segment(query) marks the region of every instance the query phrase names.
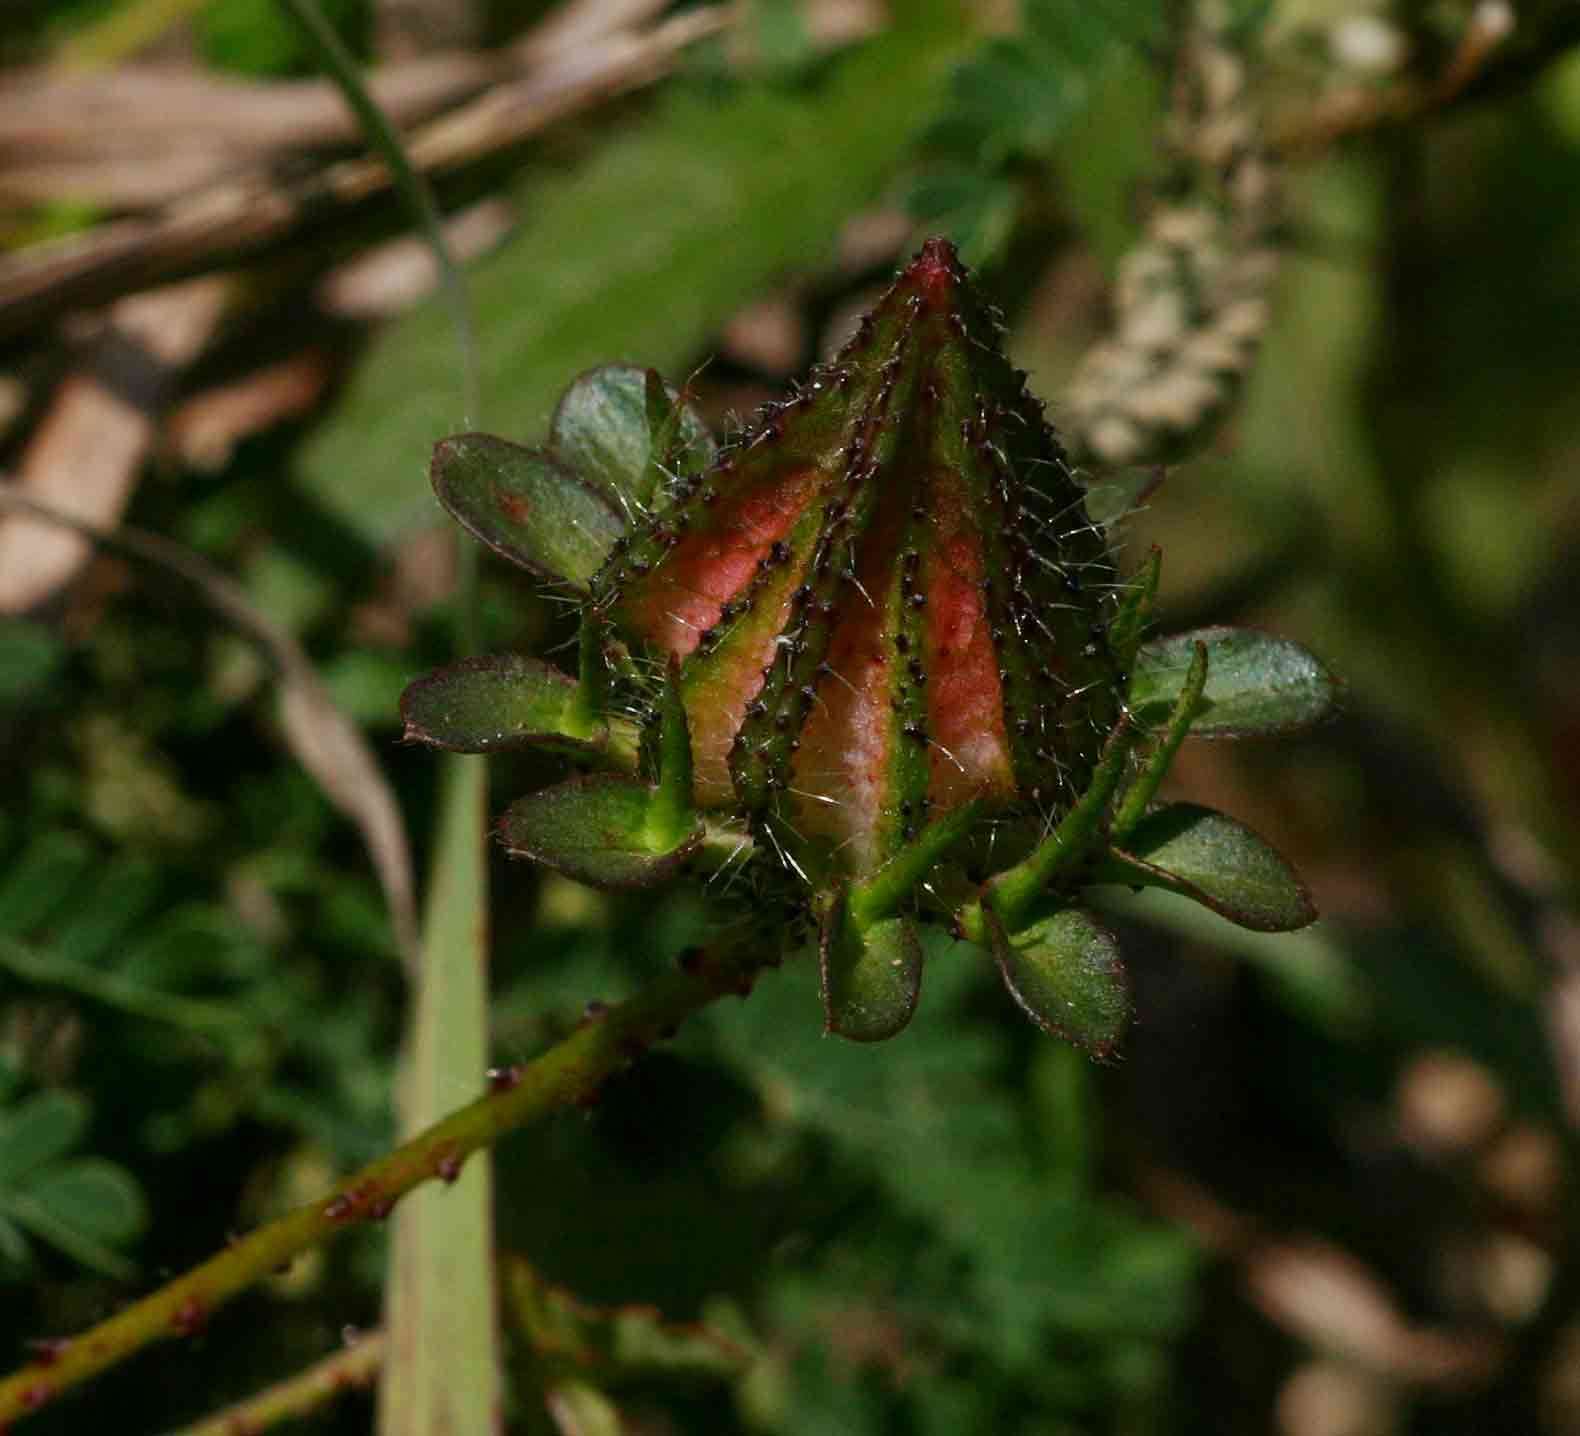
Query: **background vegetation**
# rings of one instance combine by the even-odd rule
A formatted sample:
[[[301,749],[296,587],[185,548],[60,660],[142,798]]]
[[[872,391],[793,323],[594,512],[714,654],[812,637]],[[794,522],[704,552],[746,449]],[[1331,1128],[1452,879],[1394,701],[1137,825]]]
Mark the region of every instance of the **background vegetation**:
[[[1168,480],[1119,529],[1131,557],[1164,547],[1163,627],[1244,621],[1301,639],[1349,680],[1343,720],[1297,742],[1184,749],[1171,790],[1248,818],[1303,870],[1325,919],[1297,937],[1252,937],[1156,892],[1124,910],[1138,1018],[1119,1064],[1098,1068],[1011,1016],[998,986],[936,954],[915,1026],[874,1050],[822,1038],[809,963],[705,1013],[600,1095],[500,1145],[491,1175],[503,1345],[502,1429],[571,1432],[1264,1433],[1328,1436],[1580,1430],[1575,1118],[1580,1115],[1580,615],[1574,578],[1580,534],[1580,25],[1567,5],[1246,0],[1221,17],[1283,205],[1249,238],[1282,254],[1255,366],[1214,370],[1216,426],[1175,424]],[[467,843],[439,838],[440,764],[397,743],[401,687],[454,653],[465,588],[422,475],[432,440],[469,424],[536,441],[566,380],[593,362],[628,358],[684,377],[724,428],[829,348],[920,234],[952,233],[1006,310],[1017,359],[1076,433],[1082,356],[1135,313],[1110,285],[1163,206],[1215,193],[1182,158],[1178,41],[1191,7],[1032,1],[966,22],[948,3],[764,0],[728,9],[580,3],[557,12],[529,0],[323,6],[407,132],[469,266],[480,398],[467,399],[452,315],[407,224],[289,11],[251,0],[77,0],[10,9],[0,101],[0,441],[18,492],[120,535],[50,565],[59,526],[0,522],[0,1350],[47,1373],[52,1340],[69,1336],[389,1147],[415,1112],[437,1117],[478,1090],[465,1006],[425,1013],[437,1062],[408,1057],[405,1120],[395,1104],[411,1001],[409,869],[444,872]],[[28,1423],[28,1431],[159,1431],[196,1421],[379,1327],[389,1254],[383,1228],[361,1227]],[[487,1060],[520,1062],[670,966],[698,929],[693,903],[605,898],[491,856]],[[489,563],[478,577],[483,647],[552,652],[567,618],[521,576]],[[487,1321],[449,1348],[406,1310],[429,1380],[472,1386],[461,1360],[491,1361]],[[355,1432],[398,1418],[323,1385],[310,1429]],[[534,781],[537,759],[492,760],[493,808]],[[477,936],[462,883],[458,949],[429,929],[424,980]],[[369,1338],[330,1372],[365,1385],[383,1350]],[[437,1193],[425,1231],[486,1222]],[[486,1316],[488,1282],[452,1282]]]

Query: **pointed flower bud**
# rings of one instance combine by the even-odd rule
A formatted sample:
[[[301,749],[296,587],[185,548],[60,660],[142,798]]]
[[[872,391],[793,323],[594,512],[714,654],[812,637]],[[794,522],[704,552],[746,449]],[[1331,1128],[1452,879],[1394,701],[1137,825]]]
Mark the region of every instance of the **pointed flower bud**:
[[[1116,576],[1102,531],[1091,523],[1055,436],[1002,351],[998,319],[978,295],[947,240],[929,240],[831,363],[813,372],[795,399],[773,408],[701,478],[683,482],[592,580],[593,603],[620,634],[659,660],[677,659],[694,748],[695,799],[702,809],[744,808],[813,881],[869,874],[887,862],[929,822],[967,803],[1047,813],[1079,795],[1118,712],[1124,676],[1106,641]]]
[[[806,944],[805,916],[815,917],[826,1028],[864,1042],[900,1033],[917,1007],[930,925],[990,956],[1013,1000],[1041,1026],[1102,1055],[1112,1052],[1129,1014],[1128,984],[1112,935],[1075,904],[1091,881],[1163,887],[1250,929],[1280,932],[1311,921],[1312,905],[1289,866],[1253,834],[1219,813],[1153,803],[1165,771],[1186,735],[1229,737],[1306,727],[1331,711],[1340,687],[1319,661],[1287,641],[1226,628],[1152,640],[1146,634],[1160,568],[1156,550],[1126,586],[1042,410],[1002,352],[1000,325],[944,240],[931,240],[902,272],[839,355],[733,444],[719,450],[684,396],[650,371],[614,364],[581,375],[559,405],[547,446],[531,450],[484,436],[456,436],[435,450],[434,491],[457,519],[505,558],[554,581],[583,602],[577,677],[517,656],[465,661],[411,685],[402,704],[409,738],[467,752],[533,745],[595,770],[520,797],[498,824],[506,849],[605,889],[648,887],[730,870],[720,907],[749,863],[752,906],[777,905],[788,947]]]

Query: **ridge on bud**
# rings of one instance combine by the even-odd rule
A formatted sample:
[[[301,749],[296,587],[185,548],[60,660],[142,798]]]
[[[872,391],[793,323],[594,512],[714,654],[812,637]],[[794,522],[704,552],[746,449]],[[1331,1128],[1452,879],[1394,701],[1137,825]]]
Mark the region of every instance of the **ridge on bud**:
[[[1079,795],[1118,712],[1124,673],[1105,641],[1115,602],[1115,566],[1039,405],[1002,352],[998,318],[979,296],[947,240],[931,239],[903,271],[834,360],[814,371],[793,399],[763,411],[757,424],[700,476],[676,484],[592,580],[593,603],[613,629],[662,662],[677,660],[695,754],[695,799],[702,809],[742,808],[812,882],[874,873],[933,819],[965,804],[1046,814]]]

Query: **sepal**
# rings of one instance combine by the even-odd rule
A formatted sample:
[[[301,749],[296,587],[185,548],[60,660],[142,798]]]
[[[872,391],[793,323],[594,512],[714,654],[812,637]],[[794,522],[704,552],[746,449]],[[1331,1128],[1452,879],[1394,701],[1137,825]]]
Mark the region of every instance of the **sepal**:
[[[607,742],[607,726],[591,714],[576,681],[543,662],[519,655],[505,654],[466,659],[433,672],[407,686],[400,701],[405,740],[457,752],[485,753],[531,746],[549,746],[574,756],[583,755]]]
[[[578,477],[549,453],[520,446],[488,434],[466,433],[445,438],[436,445],[429,477],[440,503],[469,533],[506,559],[542,577],[563,582],[583,592],[626,526],[613,500]]]
[[[1160,887],[1195,900],[1241,927],[1262,932],[1295,931],[1318,917],[1308,892],[1286,860],[1250,829],[1223,814],[1192,804],[1173,804],[1150,813],[1130,834],[1125,849],[1111,849],[1093,880]]]
[[[701,472],[713,459],[716,445],[704,421],[677,391],[663,381],[655,371],[628,364],[609,364],[587,371],[574,380],[560,400],[552,421],[550,446],[555,457],[572,473],[608,498],[632,521],[654,507],[666,474],[674,478]]]
[[[1041,1030],[1076,1044],[1098,1058],[1111,1056],[1132,1015],[1127,977],[1116,938],[1090,914],[1075,908],[1065,908],[1011,935],[991,907],[983,907],[989,948],[1009,995]]]
[[[570,878],[607,890],[624,890],[653,886],[674,877],[703,840],[703,827],[697,822],[676,841],[667,830],[669,823],[658,815],[657,788],[615,775],[578,777],[517,800],[497,823],[498,838],[512,855],[536,860]]]
[[[854,1041],[877,1042],[897,1035],[910,1022],[918,1002],[923,962],[922,946],[915,922],[909,917],[884,918],[861,931],[852,920],[843,893],[824,916],[820,937],[820,978],[826,1030]]]
[[[1331,715],[1341,690],[1338,680],[1314,655],[1296,643],[1248,629],[1228,627],[1207,627],[1157,639],[1142,645],[1132,671],[1127,703],[1140,720],[1163,716],[1175,705],[1190,670],[1197,642],[1207,646],[1210,674],[1191,731],[1196,737],[1223,738],[1284,734],[1310,727]]]

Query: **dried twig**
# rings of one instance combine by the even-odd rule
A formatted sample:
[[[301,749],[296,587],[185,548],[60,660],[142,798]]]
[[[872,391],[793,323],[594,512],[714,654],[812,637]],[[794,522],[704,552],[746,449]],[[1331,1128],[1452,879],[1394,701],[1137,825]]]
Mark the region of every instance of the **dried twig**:
[[[389,195],[393,184],[388,169],[376,159],[361,157],[334,164],[296,184],[284,184],[260,168],[192,195],[149,216],[114,221],[65,240],[39,245],[0,261],[0,336],[14,334],[73,308],[96,304],[131,290],[268,251]],[[408,144],[413,166],[431,177],[452,173],[503,154],[555,122],[613,96],[650,83],[665,74],[688,46],[727,27],[731,12],[717,7],[681,14],[639,34],[620,33],[570,53],[560,49],[529,75],[495,86],[470,103],[414,131]]]

